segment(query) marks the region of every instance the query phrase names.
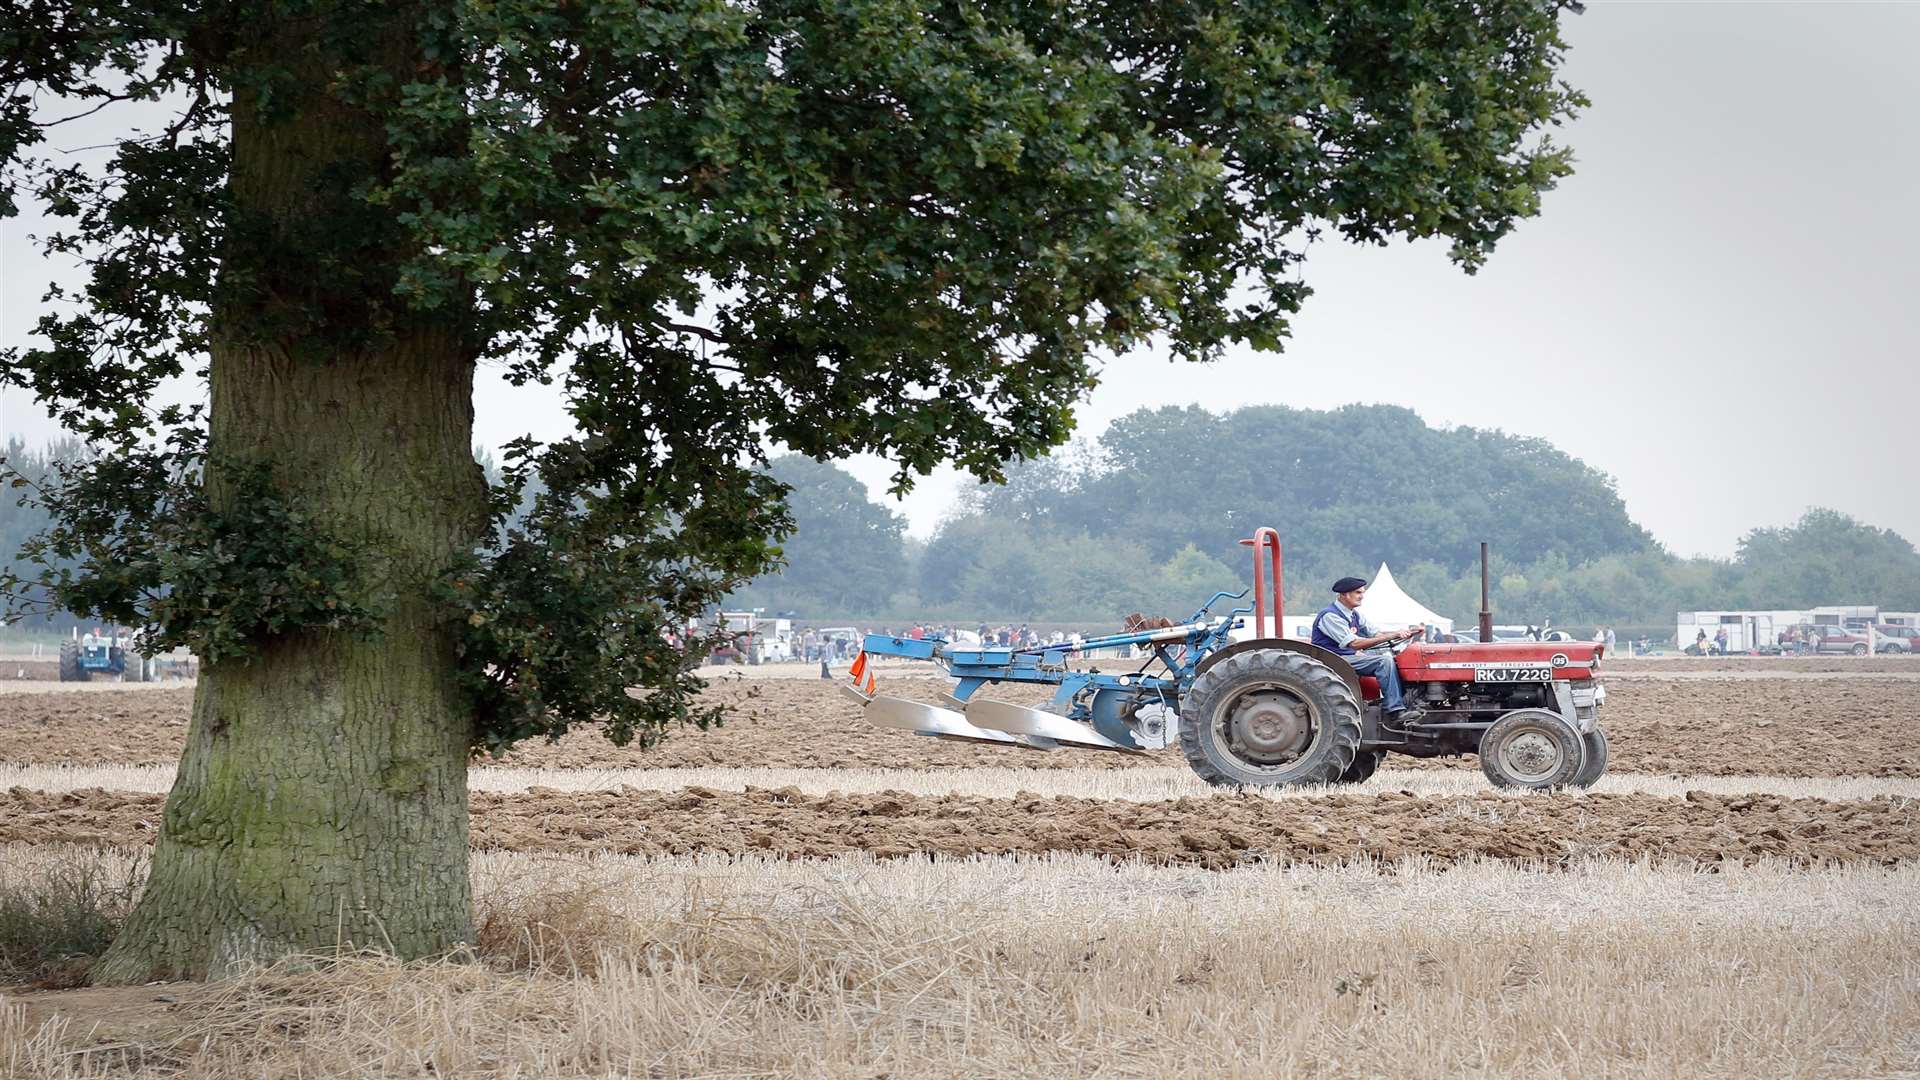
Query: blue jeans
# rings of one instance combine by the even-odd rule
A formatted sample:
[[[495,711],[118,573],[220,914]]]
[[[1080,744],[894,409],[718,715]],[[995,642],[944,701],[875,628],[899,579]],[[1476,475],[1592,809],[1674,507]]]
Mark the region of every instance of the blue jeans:
[[[1375,677],[1380,683],[1385,711],[1390,712],[1400,711],[1405,707],[1400,680],[1394,656],[1390,653],[1361,651],[1347,657],[1358,674]]]

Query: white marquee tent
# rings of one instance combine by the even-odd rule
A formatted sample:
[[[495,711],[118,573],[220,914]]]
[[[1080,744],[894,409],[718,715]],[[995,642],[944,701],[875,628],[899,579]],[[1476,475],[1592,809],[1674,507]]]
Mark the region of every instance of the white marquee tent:
[[[1453,620],[1433,612],[1400,588],[1387,565],[1383,562],[1368,587],[1360,609],[1371,625],[1383,629],[1395,629],[1411,625],[1437,625],[1444,633],[1452,633],[1454,624]]]
[[[1452,632],[1454,621],[1430,610],[1402,590],[1394,579],[1388,566],[1383,562],[1374,578],[1369,584],[1361,609],[1371,624],[1382,629],[1397,629],[1410,625],[1435,625],[1448,634]],[[1309,640],[1314,613],[1288,613],[1284,619],[1284,636],[1301,640]],[[1232,633],[1235,640],[1243,640],[1254,636],[1249,616],[1248,625]]]

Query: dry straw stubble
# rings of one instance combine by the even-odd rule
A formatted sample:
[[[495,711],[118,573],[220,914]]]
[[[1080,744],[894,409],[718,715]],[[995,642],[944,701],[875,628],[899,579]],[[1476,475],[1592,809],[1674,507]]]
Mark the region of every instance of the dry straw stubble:
[[[182,1041],[146,1055],[145,1076],[812,1076],[1313,1075],[1876,1076],[1910,1071],[1920,1049],[1920,868],[1837,867],[1808,873],[1767,865],[1713,874],[1602,859],[1552,873],[1501,864],[1251,868],[1223,873],[1109,864],[1082,857],[932,861],[564,858],[501,854],[475,857],[490,965],[351,962],[314,974],[276,972],[184,996],[175,1016]],[[61,1056],[45,1040],[20,1075],[99,1076],[110,1055]],[[0,864],[17,873],[32,856],[10,853]],[[576,899],[527,907],[533,894]]]

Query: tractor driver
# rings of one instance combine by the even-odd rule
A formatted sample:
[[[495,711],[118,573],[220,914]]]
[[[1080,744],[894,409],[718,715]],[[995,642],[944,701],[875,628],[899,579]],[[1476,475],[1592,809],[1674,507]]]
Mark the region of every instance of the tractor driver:
[[[1386,717],[1396,722],[1417,720],[1425,712],[1417,707],[1409,709],[1404,699],[1394,656],[1389,652],[1362,652],[1379,645],[1420,636],[1421,629],[1412,627],[1387,633],[1377,633],[1358,610],[1364,597],[1367,581],[1356,577],[1342,577],[1331,586],[1337,599],[1318,614],[1312,627],[1311,642],[1345,657],[1358,674],[1375,677],[1380,683]]]

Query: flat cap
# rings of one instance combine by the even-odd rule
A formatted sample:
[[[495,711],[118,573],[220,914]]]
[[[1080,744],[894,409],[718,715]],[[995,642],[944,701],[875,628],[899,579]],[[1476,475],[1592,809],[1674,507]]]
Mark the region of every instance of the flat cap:
[[[1335,582],[1332,587],[1332,591],[1337,594],[1341,594],[1365,587],[1368,583],[1365,579],[1354,577],[1343,577]]]

